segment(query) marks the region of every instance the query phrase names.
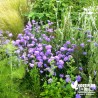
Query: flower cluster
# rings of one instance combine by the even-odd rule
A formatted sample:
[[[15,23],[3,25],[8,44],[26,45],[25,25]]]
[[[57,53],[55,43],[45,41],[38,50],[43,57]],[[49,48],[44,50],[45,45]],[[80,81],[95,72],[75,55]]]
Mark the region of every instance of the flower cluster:
[[[7,31],[6,32],[0,31],[0,45],[8,44],[9,43],[11,38],[13,37],[12,33],[11,33]]]
[[[68,62],[72,56],[70,55],[73,53],[76,46],[77,45],[71,44],[71,42],[70,41],[66,41],[64,45],[62,45],[62,47],[58,48],[60,49],[54,52],[53,50],[54,50],[52,46],[49,42],[54,38],[54,36],[43,34],[45,33],[41,34],[40,33],[40,38],[38,38],[38,34],[34,33],[34,34],[32,33],[33,25],[34,25],[37,23],[33,20],[32,22],[34,23],[28,22],[28,24],[26,26],[25,30],[24,28],[24,34],[19,34],[16,41],[13,41],[13,44],[19,48],[16,51],[16,52],[20,57],[20,58],[24,60],[26,64],[27,64],[31,67],[34,67],[34,65],[37,65],[39,69],[40,67],[40,72],[43,73],[44,69],[50,67],[50,63],[53,61],[54,61],[54,65],[56,65],[58,69],[63,69],[66,64],[67,60]],[[47,23],[50,25],[53,23],[51,22]],[[48,33],[50,33],[49,31]]]

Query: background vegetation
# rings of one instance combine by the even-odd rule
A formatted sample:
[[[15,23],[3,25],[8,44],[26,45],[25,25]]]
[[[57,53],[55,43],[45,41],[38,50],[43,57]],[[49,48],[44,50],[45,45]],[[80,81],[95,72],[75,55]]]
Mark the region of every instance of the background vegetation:
[[[0,94],[1,98],[14,98],[12,97],[19,98],[97,98],[98,94],[98,54],[98,28],[97,30],[98,24],[98,1],[96,0],[38,0],[0,0],[0,30],[1,28],[0,35]],[[76,80],[80,84],[96,84],[96,86],[91,88],[95,93],[94,95],[86,96],[80,96],[71,86],[73,83],[73,86]]]

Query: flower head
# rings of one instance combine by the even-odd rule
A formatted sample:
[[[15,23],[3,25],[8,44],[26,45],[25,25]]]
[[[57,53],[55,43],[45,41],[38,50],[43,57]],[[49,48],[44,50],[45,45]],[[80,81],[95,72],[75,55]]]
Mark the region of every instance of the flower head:
[[[70,82],[71,82],[71,81],[70,77],[66,77],[66,81],[67,83]]]
[[[75,98],[81,98],[80,94],[76,94]]]
[[[84,43],[81,43],[80,45],[83,49],[85,47]]]
[[[79,83],[80,82],[82,77],[79,75],[77,77],[76,75],[76,79]]]

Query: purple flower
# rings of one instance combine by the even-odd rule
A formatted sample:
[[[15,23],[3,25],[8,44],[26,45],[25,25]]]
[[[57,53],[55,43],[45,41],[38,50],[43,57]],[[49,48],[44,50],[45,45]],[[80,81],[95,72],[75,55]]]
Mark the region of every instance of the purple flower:
[[[50,57],[52,58],[48,59],[48,63],[49,63],[54,60],[54,57]]]
[[[37,55],[36,58],[38,60],[42,59],[41,58],[41,56]]]
[[[39,55],[40,52],[39,51],[35,51],[34,54],[35,55]]]
[[[64,47],[62,47],[61,46],[60,51],[64,51],[68,49]]]
[[[42,62],[38,62],[37,64],[39,68],[42,67],[43,62],[42,64]]]
[[[84,69],[81,67],[79,67],[79,70],[82,71]]]
[[[67,46],[68,45],[72,43],[70,41],[66,41]]]
[[[41,71],[40,69],[40,73],[43,73],[42,69]]]
[[[44,64],[44,67],[48,67],[47,64]]]
[[[64,77],[64,74],[62,74],[58,75],[62,78]]]
[[[90,34],[91,32],[92,31],[88,30],[84,33]]]
[[[46,45],[45,48],[47,49],[51,49],[53,47],[50,45]]]
[[[30,63],[29,66],[31,67],[35,67],[33,66],[35,65]]]
[[[98,43],[94,42],[94,46],[97,47],[98,47]]]
[[[45,31],[52,33],[53,31],[53,29],[48,29]]]
[[[91,42],[91,40],[87,40],[87,42]]]
[[[21,45],[19,48],[22,52],[24,49]]]
[[[66,81],[67,83],[70,82],[71,82],[71,81],[70,77],[66,77]]]
[[[39,55],[44,56],[44,53],[42,52],[39,53],[41,54]]]
[[[58,63],[59,65],[63,65],[64,63],[64,61],[63,60],[59,60]]]
[[[58,54],[59,59],[60,58],[62,58],[66,55],[61,54]]]
[[[5,40],[3,44],[7,44],[11,41],[7,39],[6,42]]]
[[[51,49],[49,49],[46,51],[46,55],[52,54],[51,53]]]
[[[77,77],[76,75],[76,79],[79,83],[81,80],[81,76],[79,74]]]
[[[22,39],[20,40],[20,44],[24,43],[25,41],[26,40]]]
[[[95,84],[91,84],[91,87],[89,87],[93,90],[96,90],[97,89]]]
[[[34,20],[32,20],[32,24],[33,24],[37,21]]]
[[[24,58],[27,56],[23,55],[21,57],[22,59],[26,59]]]
[[[68,56],[69,61],[72,57],[72,55],[68,55]]]
[[[34,50],[33,48],[29,48],[28,53],[29,53],[33,54]]]
[[[81,43],[80,45],[83,49],[85,47],[84,43]]]
[[[20,50],[19,49],[15,51],[16,54],[20,54]]]
[[[52,83],[53,81],[51,77],[49,80],[48,78],[48,83]]]
[[[87,38],[92,38],[94,36],[90,35],[87,35]]]
[[[72,44],[72,48],[74,49],[78,46],[76,44]]]
[[[47,20],[49,26],[53,24],[54,23],[49,20]]]
[[[60,69],[61,69],[65,66],[59,64],[58,67]]]
[[[31,38],[28,36],[24,36],[25,41],[26,40],[29,40]]]
[[[44,39],[48,42],[52,41],[49,39],[51,38],[46,37]]]
[[[17,46],[19,45],[20,41],[21,40],[16,40],[14,44]]]
[[[44,54],[43,59],[44,60],[48,59],[47,58]]]
[[[87,55],[87,52],[83,52],[83,55]]]
[[[64,59],[64,61],[68,61],[70,59],[66,56]]]
[[[81,98],[80,94],[76,94],[75,98]]]
[[[37,51],[42,51],[43,49],[43,47],[39,47],[38,49],[37,47]]]
[[[20,39],[24,36],[22,34],[18,34],[18,37],[16,37]]]
[[[68,48],[67,51],[69,52],[73,52],[74,50],[75,49]]]
[[[11,33],[7,36],[12,37],[13,37],[12,33]]]
[[[55,60],[57,61],[61,58],[59,56],[55,56]]]

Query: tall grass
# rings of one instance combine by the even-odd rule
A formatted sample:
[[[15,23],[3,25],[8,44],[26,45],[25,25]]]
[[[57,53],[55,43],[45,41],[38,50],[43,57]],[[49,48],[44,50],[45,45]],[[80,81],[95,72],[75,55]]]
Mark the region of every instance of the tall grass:
[[[22,31],[24,27],[24,20],[25,22],[23,15],[24,14],[27,12],[27,1],[25,0],[0,0],[0,29],[5,30],[7,30],[13,33],[14,37],[15,36],[19,33],[22,32]]]

